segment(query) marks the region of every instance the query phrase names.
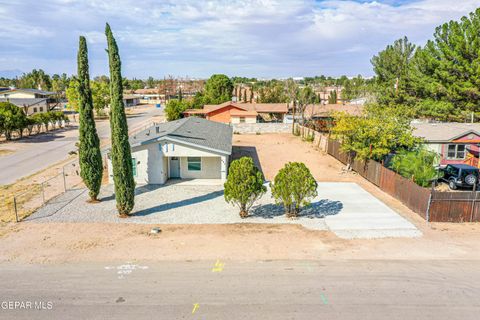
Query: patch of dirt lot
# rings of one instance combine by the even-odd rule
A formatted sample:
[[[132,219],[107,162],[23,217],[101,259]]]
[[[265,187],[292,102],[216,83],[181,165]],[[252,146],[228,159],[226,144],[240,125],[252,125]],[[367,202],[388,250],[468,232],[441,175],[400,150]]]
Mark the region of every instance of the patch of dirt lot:
[[[267,179],[272,180],[277,171],[288,161],[300,161],[305,163],[318,181],[330,181],[355,182],[413,223],[422,231],[423,236],[419,238],[408,238],[365,240],[340,240],[332,232],[307,230],[297,225],[241,224],[217,225],[160,225],[162,232],[156,235],[150,233],[151,225],[96,223],[30,223],[10,224],[0,227],[0,262],[57,263],[84,261],[186,260],[212,260],[217,259],[234,260],[305,259],[323,260],[328,259],[359,259],[363,260],[386,259],[412,260],[433,259],[439,260],[458,259],[472,260],[480,258],[480,224],[459,224],[437,223],[427,225],[423,219],[403,205],[355,173],[345,173],[340,162],[316,149],[313,145],[289,134],[264,134],[260,135],[234,135],[236,157],[246,153],[257,158]]]

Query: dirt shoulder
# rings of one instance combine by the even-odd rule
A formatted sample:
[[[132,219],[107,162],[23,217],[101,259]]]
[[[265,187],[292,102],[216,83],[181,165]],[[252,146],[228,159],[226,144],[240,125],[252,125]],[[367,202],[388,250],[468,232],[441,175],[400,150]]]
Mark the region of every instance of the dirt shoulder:
[[[442,226],[427,231],[422,238],[406,239],[348,240],[339,239],[330,232],[308,230],[296,225],[269,225],[247,224],[217,225],[163,225],[161,234],[149,234],[153,225],[115,224],[51,223],[46,224],[24,223],[13,227],[8,225],[9,232],[0,238],[0,263],[64,263],[79,262],[139,260],[163,261],[168,260],[213,260],[218,259],[246,261],[259,260],[293,260],[297,259],[318,260],[341,259],[378,260],[480,260],[480,227],[470,226],[471,231],[458,238],[458,230]]]

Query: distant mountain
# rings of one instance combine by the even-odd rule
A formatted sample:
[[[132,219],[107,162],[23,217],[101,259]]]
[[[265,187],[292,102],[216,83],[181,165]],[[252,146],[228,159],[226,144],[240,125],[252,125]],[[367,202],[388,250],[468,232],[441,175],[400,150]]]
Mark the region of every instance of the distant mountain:
[[[13,78],[21,76],[24,72],[20,70],[16,69],[11,69],[13,70],[0,70],[0,79],[1,77],[6,78]]]

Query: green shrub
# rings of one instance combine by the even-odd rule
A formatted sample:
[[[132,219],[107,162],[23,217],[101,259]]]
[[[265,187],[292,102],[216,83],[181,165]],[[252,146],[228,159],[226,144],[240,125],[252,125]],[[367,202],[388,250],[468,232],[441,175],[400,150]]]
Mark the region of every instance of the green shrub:
[[[252,158],[248,157],[243,157],[239,159],[231,162],[227,179],[224,185],[224,196],[226,201],[239,207],[240,211],[240,217],[244,218],[248,216],[248,211],[254,203],[257,200],[266,192],[266,188],[263,184],[264,179],[262,174],[254,164]]]
[[[435,153],[424,148],[420,148],[409,151],[404,150],[399,152],[394,156],[390,165],[391,169],[408,179],[412,179],[414,182],[423,187],[428,187],[431,183],[431,181],[437,177],[437,171],[434,167],[435,162],[438,161],[438,154]]]
[[[274,178],[274,183],[270,184],[272,191],[272,195],[278,204],[283,204],[287,217],[296,217],[301,210],[302,206],[308,205],[311,199],[317,196],[317,182],[310,172],[310,170],[302,163],[294,162],[290,162],[283,167]]]

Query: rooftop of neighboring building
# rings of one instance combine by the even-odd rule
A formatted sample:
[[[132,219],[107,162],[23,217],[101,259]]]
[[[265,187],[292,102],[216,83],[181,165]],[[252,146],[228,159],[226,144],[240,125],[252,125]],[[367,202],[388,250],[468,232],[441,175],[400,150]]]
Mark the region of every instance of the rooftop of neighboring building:
[[[413,122],[412,127],[414,128],[413,132],[415,136],[423,138],[430,142],[446,142],[454,140],[464,136],[470,133],[475,133],[480,136],[480,123],[460,123],[456,122],[442,123],[437,123]]]

